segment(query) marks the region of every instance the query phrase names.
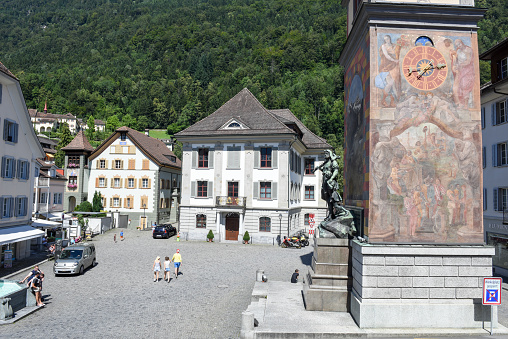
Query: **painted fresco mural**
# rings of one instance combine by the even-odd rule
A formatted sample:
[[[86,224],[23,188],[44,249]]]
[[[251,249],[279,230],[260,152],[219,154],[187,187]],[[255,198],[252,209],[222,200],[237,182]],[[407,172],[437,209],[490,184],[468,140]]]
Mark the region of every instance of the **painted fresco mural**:
[[[400,35],[400,30],[371,30],[372,92],[370,115],[370,151],[369,242],[427,243],[483,243],[482,206],[481,136],[478,59],[476,35],[469,33],[433,33],[409,30]]]
[[[365,174],[368,172],[368,146],[369,126],[368,122],[369,116],[370,95],[369,68],[370,63],[368,54],[370,39],[370,35],[367,33],[364,39],[360,43],[353,59],[345,73],[345,147],[344,166],[345,170],[344,175],[344,200],[346,205],[356,206],[364,208],[364,216],[368,215],[367,203],[368,197],[368,179]],[[368,226],[367,221],[365,217],[364,229]]]

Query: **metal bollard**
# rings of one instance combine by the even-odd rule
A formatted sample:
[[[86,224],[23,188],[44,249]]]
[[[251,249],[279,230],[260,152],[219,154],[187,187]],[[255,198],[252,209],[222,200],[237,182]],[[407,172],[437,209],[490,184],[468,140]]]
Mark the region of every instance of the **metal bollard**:
[[[258,282],[262,282],[262,278],[264,274],[264,270],[258,269],[256,272],[256,281]]]

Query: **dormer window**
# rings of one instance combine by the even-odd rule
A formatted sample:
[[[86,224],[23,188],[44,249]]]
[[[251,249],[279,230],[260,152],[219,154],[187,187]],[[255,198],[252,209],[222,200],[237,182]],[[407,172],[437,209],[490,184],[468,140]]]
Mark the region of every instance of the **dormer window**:
[[[228,127],[229,128],[241,128],[240,124],[236,122],[233,122],[229,124]]]

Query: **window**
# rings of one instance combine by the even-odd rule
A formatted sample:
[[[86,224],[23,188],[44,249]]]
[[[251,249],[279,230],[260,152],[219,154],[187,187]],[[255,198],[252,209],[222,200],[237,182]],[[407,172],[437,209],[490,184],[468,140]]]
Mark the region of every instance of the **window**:
[[[16,207],[15,215],[18,216],[26,216],[27,214],[27,210],[28,198],[24,197],[17,197],[15,200],[15,209]]]
[[[130,170],[134,170],[135,168],[135,159],[129,159],[128,162],[128,169]]]
[[[122,169],[122,161],[120,160],[115,160],[115,169]]]
[[[78,185],[77,184],[77,176],[69,176],[69,179],[68,184]]]
[[[308,213],[304,215],[304,226],[308,227],[310,225],[309,221],[310,217],[310,214]]]
[[[142,188],[146,188],[150,187],[148,185],[148,180],[147,178],[143,178],[142,181]]]
[[[8,142],[17,143],[18,141],[18,129],[19,125],[15,122],[11,120],[5,119],[4,118],[4,123],[3,140],[7,141]]]
[[[314,186],[305,186],[305,199],[308,200],[314,200]]]
[[[260,167],[263,168],[271,168],[272,150],[271,148],[261,148],[260,153],[261,151],[261,160]]]
[[[149,161],[148,159],[144,159],[142,162],[142,169],[144,170],[148,170],[149,168]]]
[[[113,207],[120,207],[120,199],[118,197],[114,197],[113,200]]]
[[[200,197],[207,197],[207,190],[208,182],[206,181],[198,181],[198,183],[197,188],[198,188],[197,192],[197,196]]]
[[[18,160],[18,178],[23,180],[27,180],[29,176],[29,163],[26,161]],[[51,170],[54,172],[54,169]]]
[[[305,161],[305,173],[306,175],[310,175],[314,174],[314,165],[315,159],[310,158],[306,158]]]
[[[260,199],[271,199],[271,182],[260,182]]]
[[[53,200],[53,204],[61,204],[62,202],[62,194],[60,193],[54,193],[53,198],[54,198]]]
[[[268,217],[261,217],[259,220],[259,231],[262,232],[271,232],[271,219]]]
[[[132,198],[128,197],[130,198],[126,198],[126,206],[124,207],[128,208],[131,208],[132,204]]]
[[[508,142],[503,142],[505,143],[500,143],[492,146],[493,165],[494,167],[508,165]]]
[[[198,168],[208,168],[208,156],[209,150],[204,148],[202,148],[198,150]]]
[[[505,79],[508,75],[508,58],[505,58],[500,61],[500,75],[501,79]]]
[[[99,160],[99,168],[101,169],[105,169],[106,167],[106,161],[104,160]]]
[[[485,129],[485,107],[482,107],[481,110],[481,125],[482,129]]]
[[[2,159],[1,176],[4,178],[13,178],[14,176],[15,166],[15,162],[14,158],[5,156]]]
[[[80,157],[78,156],[68,156],[68,167],[79,167],[80,161]]]
[[[99,187],[105,187],[106,185],[105,183],[106,181],[104,177],[100,178],[99,179]]]
[[[134,188],[134,178],[129,178],[128,181],[128,188]]]
[[[2,197],[0,198],[1,218],[9,218],[13,216],[15,207],[14,202],[14,198],[10,197]]]
[[[239,183],[237,182],[228,182],[228,197],[238,197],[238,191]]]
[[[494,104],[492,104],[492,124],[495,125],[501,124],[507,122],[507,101],[501,101]]]
[[[196,214],[196,228],[206,228],[206,215],[202,214],[198,214],[197,216]]]
[[[508,205],[508,188],[494,188],[493,193],[493,198],[494,202],[493,206],[495,211],[503,211],[507,209]]]
[[[45,204],[46,202],[47,204],[47,193],[43,192],[45,193],[41,193],[40,202],[41,203]]]
[[[126,139],[126,134],[128,133],[124,132],[122,132],[121,131],[120,136],[121,141],[125,141]]]
[[[233,122],[229,124],[228,127],[229,128],[239,128],[241,127],[239,123],[235,122]]]
[[[116,188],[120,188],[120,178],[114,178],[114,187]]]

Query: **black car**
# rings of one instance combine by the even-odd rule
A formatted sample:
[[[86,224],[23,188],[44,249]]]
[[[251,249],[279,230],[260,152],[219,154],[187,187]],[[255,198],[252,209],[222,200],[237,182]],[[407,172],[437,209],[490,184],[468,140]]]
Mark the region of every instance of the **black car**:
[[[163,224],[155,227],[153,231],[153,238],[168,238],[171,236],[176,234],[176,228],[174,227],[170,224]]]

